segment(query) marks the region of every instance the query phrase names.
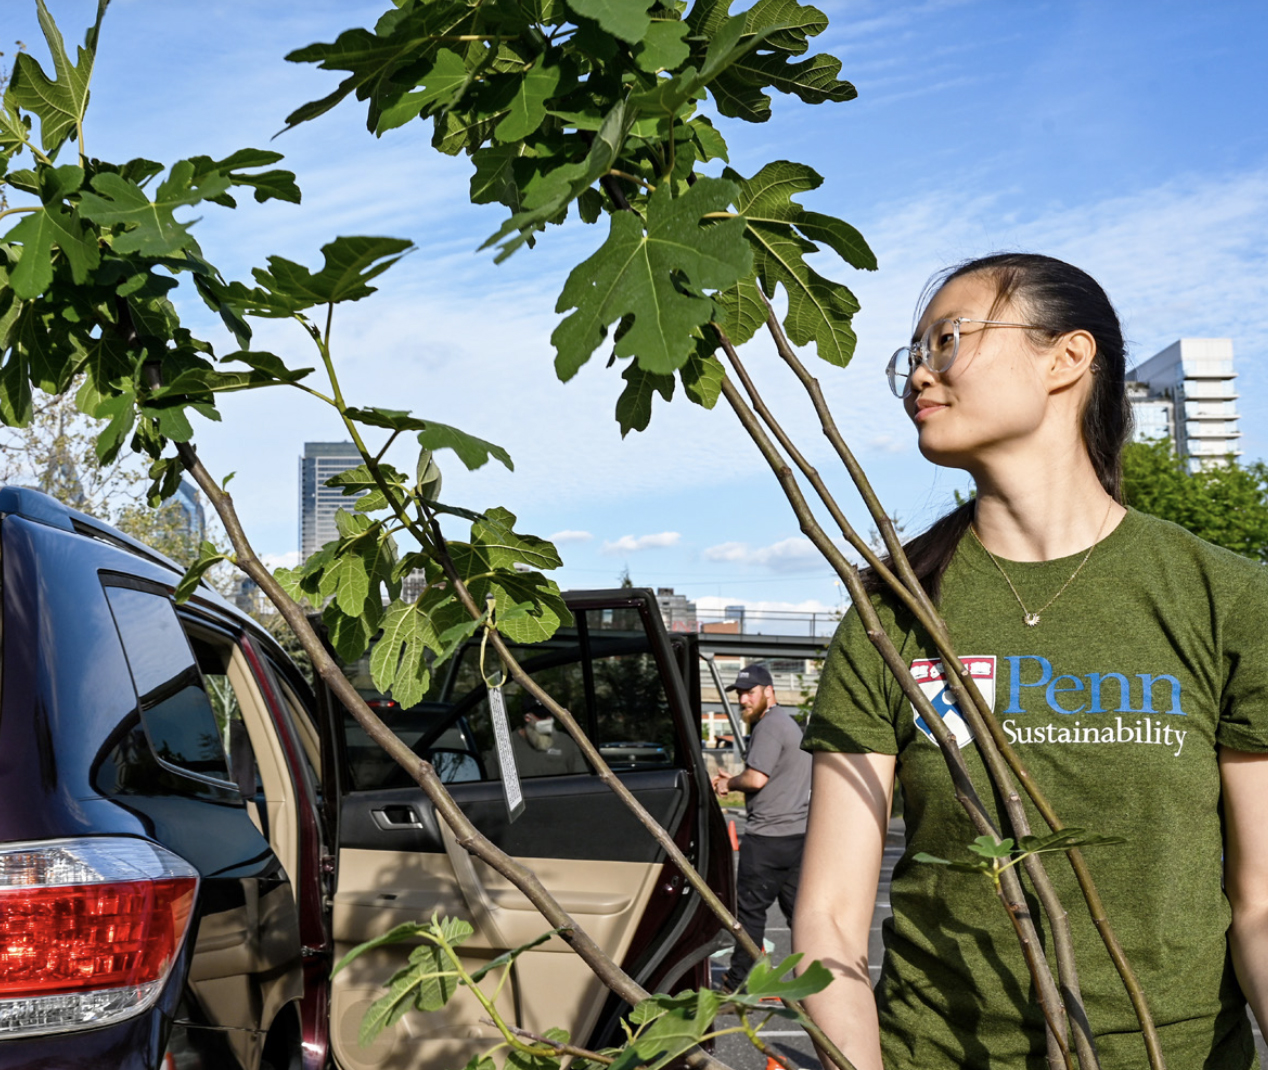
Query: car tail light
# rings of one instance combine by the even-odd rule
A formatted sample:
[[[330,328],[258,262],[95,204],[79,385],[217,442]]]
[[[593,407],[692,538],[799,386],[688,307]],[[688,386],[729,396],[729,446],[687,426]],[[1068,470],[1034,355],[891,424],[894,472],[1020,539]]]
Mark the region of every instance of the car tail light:
[[[159,846],[139,839],[100,837],[0,845],[0,1036],[54,1032],[101,1025],[143,1011],[157,999],[186,934],[197,890],[198,874],[187,862]]]

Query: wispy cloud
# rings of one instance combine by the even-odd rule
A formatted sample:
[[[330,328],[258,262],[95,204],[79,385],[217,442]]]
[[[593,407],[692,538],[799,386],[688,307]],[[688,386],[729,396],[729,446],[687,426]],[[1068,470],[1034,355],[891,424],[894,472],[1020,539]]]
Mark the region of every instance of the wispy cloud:
[[[825,569],[825,562],[819,552],[808,539],[801,537],[791,537],[767,546],[754,548],[743,542],[727,542],[707,548],[702,556],[709,561],[764,567],[777,572],[795,572]]]
[[[549,536],[549,541],[556,544],[563,544],[578,543],[590,541],[593,537],[592,533],[582,530],[562,530]]]
[[[637,552],[648,549],[671,547],[677,545],[681,538],[681,533],[674,531],[666,531],[661,533],[638,536],[625,535],[615,540],[603,542],[603,553],[614,554]]]

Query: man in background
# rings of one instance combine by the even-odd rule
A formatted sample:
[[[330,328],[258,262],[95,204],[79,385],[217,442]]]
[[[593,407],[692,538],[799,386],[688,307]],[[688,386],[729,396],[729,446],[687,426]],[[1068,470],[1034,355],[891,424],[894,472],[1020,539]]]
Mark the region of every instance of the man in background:
[[[736,791],[746,794],[747,827],[741,847],[737,883],[737,914],[739,922],[758,947],[762,948],[767,912],[776,899],[791,926],[804,842],[810,793],[812,756],[801,749],[803,731],[786,708],[779,706],[770,673],[764,665],[758,664],[743,668],[727,691],[735,691],[750,735],[745,769],[735,776],[718,775],[713,778],[713,788],[720,797]],[[739,988],[753,966],[753,958],[737,944],[727,973],[718,988],[727,994]]]

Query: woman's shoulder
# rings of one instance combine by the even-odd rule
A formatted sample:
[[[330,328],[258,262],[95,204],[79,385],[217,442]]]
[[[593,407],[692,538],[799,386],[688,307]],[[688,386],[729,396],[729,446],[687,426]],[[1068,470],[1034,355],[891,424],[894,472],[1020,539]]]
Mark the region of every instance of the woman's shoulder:
[[[1130,508],[1124,522],[1132,525],[1131,539],[1128,548],[1130,552],[1167,559],[1174,562],[1178,559],[1188,562],[1202,571],[1225,576],[1234,583],[1268,583],[1268,568],[1261,562],[1203,539],[1181,525]]]

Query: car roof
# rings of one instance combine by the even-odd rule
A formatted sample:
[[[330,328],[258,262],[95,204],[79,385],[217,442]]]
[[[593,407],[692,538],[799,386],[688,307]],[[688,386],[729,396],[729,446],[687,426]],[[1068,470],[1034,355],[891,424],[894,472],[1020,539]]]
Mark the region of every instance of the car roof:
[[[174,588],[186,571],[178,562],[90,514],[71,508],[50,495],[34,488],[8,485],[0,488],[0,516],[15,515],[27,520],[104,542],[171,573],[170,582]],[[205,578],[200,580],[196,598],[259,634],[269,634],[254,619],[226,599]]]

